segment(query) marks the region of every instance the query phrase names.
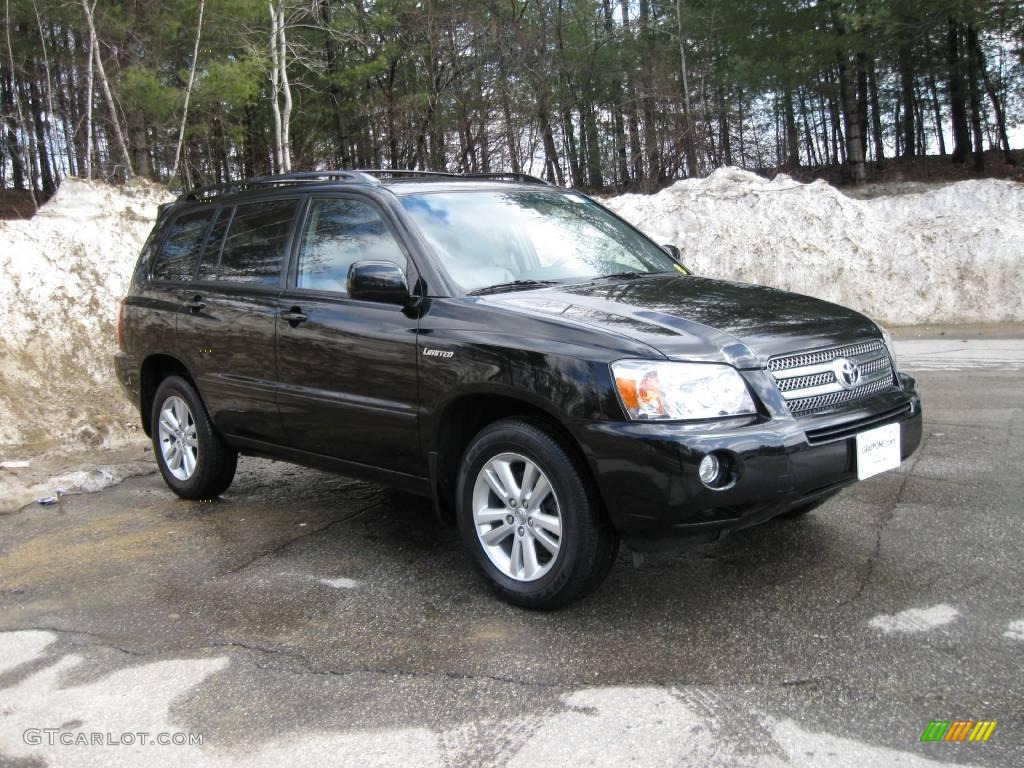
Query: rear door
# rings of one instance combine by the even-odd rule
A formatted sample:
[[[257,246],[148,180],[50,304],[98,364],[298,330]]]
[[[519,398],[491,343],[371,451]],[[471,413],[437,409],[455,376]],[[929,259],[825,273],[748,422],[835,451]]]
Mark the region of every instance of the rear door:
[[[284,258],[289,246],[300,197],[270,199],[222,206],[207,239],[196,277],[184,295],[178,322],[179,343],[196,379],[208,409],[218,429],[227,434],[272,443],[283,441],[283,432],[276,402],[275,317],[282,286]]]
[[[148,354],[179,355],[178,344],[175,333],[177,315],[185,288],[192,279],[196,263],[215,212],[211,207],[185,211],[168,221],[159,231],[154,233],[152,247],[155,252],[150,262],[144,265],[142,275],[128,309],[130,322],[125,322],[125,328],[133,337],[126,340],[126,349],[143,350]]]
[[[278,346],[279,405],[288,443],[295,448],[361,464],[419,476],[427,474],[418,446],[416,342],[417,314],[399,306],[351,299],[345,290],[349,266],[360,260],[393,261],[405,271],[410,285],[416,284],[412,263],[388,213],[370,199],[357,195],[338,195],[311,198],[296,243],[287,286],[279,301]]]

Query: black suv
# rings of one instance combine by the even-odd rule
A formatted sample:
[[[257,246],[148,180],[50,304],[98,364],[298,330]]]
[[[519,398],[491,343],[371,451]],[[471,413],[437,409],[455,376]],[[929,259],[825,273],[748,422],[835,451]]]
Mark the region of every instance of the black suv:
[[[162,476],[177,495],[191,499],[215,497],[232,483],[238,452],[282,459],[402,487],[432,498],[437,516],[457,523],[474,561],[501,597],[527,607],[557,607],[585,594],[604,580],[622,538],[635,551],[662,547],[684,537],[708,539],[782,515],[803,514],[855,480],[898,466],[921,442],[921,409],[913,378],[897,372],[888,335],[862,314],[806,296],[690,275],[671,246],[660,246],[583,194],[520,175],[477,177],[390,171],[341,171],[266,177],[188,192],[162,210],[137,264],[121,313],[116,370],[153,441]]]

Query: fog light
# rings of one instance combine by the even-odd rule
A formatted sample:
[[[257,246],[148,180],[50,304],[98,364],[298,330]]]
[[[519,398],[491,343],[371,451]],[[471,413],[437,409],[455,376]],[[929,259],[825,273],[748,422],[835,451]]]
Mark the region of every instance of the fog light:
[[[721,467],[719,460],[714,454],[707,454],[702,460],[699,466],[699,477],[703,484],[709,487],[713,487],[718,484]]]

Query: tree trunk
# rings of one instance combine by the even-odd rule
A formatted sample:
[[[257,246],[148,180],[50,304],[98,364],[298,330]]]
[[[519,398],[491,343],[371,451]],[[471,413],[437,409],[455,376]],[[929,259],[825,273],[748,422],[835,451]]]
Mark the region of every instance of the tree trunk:
[[[846,139],[846,153],[852,181],[856,185],[863,185],[866,181],[866,171],[864,157],[864,143],[862,139],[861,107],[858,103],[857,92],[849,74],[849,59],[842,43],[846,34],[845,25],[836,17],[834,21],[837,35],[840,41],[837,54],[839,86],[844,118]]]
[[[787,85],[783,89],[783,113],[785,124],[785,131],[786,159],[784,167],[791,171],[797,169],[801,166],[799,150],[799,135],[795,117],[795,112],[793,102],[793,96],[791,88]]]
[[[633,69],[632,62],[635,46],[631,31],[631,25],[629,15],[630,0],[620,0],[620,6],[624,39],[624,47],[628,53],[628,58],[624,63],[626,71],[626,89],[627,93],[626,112],[629,129],[630,156],[632,168],[632,177],[635,182],[642,182],[644,174],[638,105],[639,99],[635,82],[632,73]]]
[[[869,58],[868,65],[868,75],[872,121],[872,128],[875,160],[879,162],[884,161],[883,133],[879,97],[874,60]]]
[[[985,89],[993,108],[996,119],[999,141],[1003,150],[1005,161],[1008,165],[1015,166],[1016,162],[1013,156],[1009,142],[1005,112],[997,91],[988,73],[983,50],[980,46],[976,30],[969,25],[968,30],[968,43],[974,53],[975,58]]]
[[[951,16],[948,20],[947,37],[947,52],[949,72],[949,98],[951,110],[954,145],[952,161],[959,164],[965,163],[967,153],[971,151],[971,141],[965,104],[963,76],[961,61],[960,31],[958,22]]]
[[[933,73],[929,73],[929,87],[940,154],[942,156],[946,156],[947,152],[944,134],[941,108],[936,80]]]
[[[799,99],[800,113],[804,128],[805,139],[811,164],[814,166],[819,166],[819,159],[816,147],[816,143],[811,129],[806,102],[803,92],[801,90]]]
[[[177,176],[182,147],[184,141],[189,105],[197,63],[205,4],[205,0],[200,0],[199,5],[197,25],[189,76],[186,87],[182,116],[179,128],[179,132],[170,179],[172,181]]]
[[[616,185],[620,189],[629,183],[629,173],[625,131],[625,120],[622,107],[623,91],[620,62],[612,79],[610,88],[612,95],[611,111],[612,117],[616,171]],[[602,0],[602,9],[605,35],[611,43],[614,33],[613,13],[610,0]]]
[[[653,38],[650,27],[650,17],[649,0],[639,0],[639,6],[641,47],[640,51],[641,69],[641,79],[643,91],[643,112],[645,153],[648,167],[647,182],[647,191],[654,191],[659,183],[661,175],[656,112],[655,106],[652,50]]]
[[[907,43],[900,46],[898,57],[898,65],[900,77],[902,111],[902,123],[901,130],[903,138],[903,157],[914,157],[916,153],[915,100],[915,81],[913,67],[911,46]]]
[[[863,52],[858,52],[856,57],[857,71],[857,87],[858,117],[861,130],[861,153],[866,162],[868,154],[868,123],[869,119],[868,110],[869,99],[867,73],[867,55]]]
[[[593,191],[600,191],[604,186],[601,164],[599,136],[593,102],[587,102],[581,106],[582,120],[582,127],[587,139],[587,150],[586,154],[587,172],[590,186]]]
[[[27,179],[29,183],[28,188],[32,193],[33,208],[37,205],[33,188],[35,183],[34,174],[31,174],[31,167],[25,153],[25,143],[24,138],[30,135],[27,130],[21,104],[17,89],[16,73],[11,42],[11,30],[10,1],[6,0],[5,7],[5,28],[9,69],[9,78],[6,83],[5,94],[16,108],[17,124],[17,131],[21,132],[23,140],[19,141],[14,127],[8,122],[7,144],[11,155],[14,168],[15,183],[18,188],[24,188],[26,179],[26,170],[31,178]],[[17,167],[22,170],[19,175]]]
[[[95,30],[92,10],[89,6],[87,0],[81,0],[81,4],[84,10],[92,41],[92,51],[96,66],[96,71],[99,76],[101,86],[111,118],[111,122],[125,165],[125,177],[130,179],[133,175],[133,171],[131,159],[125,140],[116,106],[111,92],[100,52],[99,43]]]
[[[563,187],[565,181],[552,131],[546,102],[542,99],[539,105],[538,115],[545,154],[545,164],[549,181]]]
[[[2,122],[6,151],[11,160],[13,186],[17,189],[25,189],[28,176],[27,165],[22,145],[18,138],[18,126],[14,117],[17,98],[14,93],[13,66],[10,71],[3,72],[1,81],[3,110],[5,116]]]
[[[687,174],[690,178],[700,175],[697,157],[689,90],[684,24],[683,19],[685,8],[684,0],[677,0],[676,6],[677,26],[677,31],[681,71],[681,80],[683,100],[684,148],[687,164]]]
[[[54,175],[51,165],[51,157],[47,147],[48,119],[50,114],[44,109],[40,93],[34,78],[29,78],[29,98],[36,138],[37,153],[43,194],[48,199],[56,190]]]
[[[728,102],[724,91],[720,85],[718,92],[718,117],[719,125],[720,145],[723,161],[726,166],[731,166],[733,163],[729,119]]]
[[[975,171],[982,172],[985,168],[982,105],[981,91],[979,87],[979,69],[975,50],[968,44],[966,50],[968,65],[968,84],[972,135],[973,133],[973,166]],[[966,25],[966,35],[969,40],[972,31],[970,25]]]
[[[292,167],[290,133],[290,119],[293,103],[287,69],[287,51],[285,18],[283,1],[278,5],[278,28],[280,52],[279,62],[281,70],[281,87],[284,99],[281,118],[282,122],[282,142],[284,166],[285,172],[290,172]]]

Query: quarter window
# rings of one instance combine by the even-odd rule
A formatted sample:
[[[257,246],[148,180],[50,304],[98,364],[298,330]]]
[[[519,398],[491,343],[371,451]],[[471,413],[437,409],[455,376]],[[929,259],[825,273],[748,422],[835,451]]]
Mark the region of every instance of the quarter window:
[[[230,224],[221,255],[219,276],[221,280],[271,286],[278,284],[291,224],[297,205],[296,200],[275,200],[263,202],[238,205],[233,219]]]
[[[214,210],[202,210],[180,216],[169,226],[167,234],[156,258],[151,276],[156,280],[185,281],[191,280],[194,272],[199,251],[202,246],[207,229],[213,217]]]
[[[406,257],[377,210],[369,204],[358,200],[337,198],[313,200],[299,250],[297,284],[298,288],[345,293],[349,269],[353,263],[364,260],[385,261],[397,264],[403,271],[407,269]]]

